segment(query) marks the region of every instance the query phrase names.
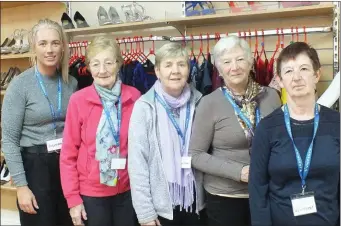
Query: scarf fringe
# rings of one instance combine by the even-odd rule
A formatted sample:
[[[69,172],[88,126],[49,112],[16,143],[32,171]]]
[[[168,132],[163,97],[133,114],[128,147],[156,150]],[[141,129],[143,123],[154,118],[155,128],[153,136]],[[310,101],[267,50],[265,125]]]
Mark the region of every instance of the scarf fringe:
[[[187,185],[183,186],[180,185],[175,183],[169,183],[169,188],[170,194],[173,200],[172,199],[173,208],[175,208],[175,206],[180,206],[180,210],[181,212],[183,208],[187,212],[192,212],[193,210],[194,196],[194,181],[192,180],[188,180],[189,183]]]

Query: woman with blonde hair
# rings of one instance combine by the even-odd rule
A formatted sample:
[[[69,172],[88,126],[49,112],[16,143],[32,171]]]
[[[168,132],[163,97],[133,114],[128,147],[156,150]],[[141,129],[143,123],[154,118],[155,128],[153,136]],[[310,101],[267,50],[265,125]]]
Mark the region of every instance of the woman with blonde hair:
[[[72,225],[65,199],[62,192],[59,169],[59,155],[61,147],[66,111],[71,94],[76,90],[77,84],[76,80],[68,75],[68,42],[60,25],[56,22],[46,19],[42,19],[32,28],[30,40],[33,57],[33,66],[14,78],[6,90],[2,108],[2,148],[13,182],[17,189],[18,207],[22,226],[43,226]]]
[[[99,37],[94,38],[86,51],[86,62],[94,80],[94,84],[75,93],[71,96],[67,112],[60,162],[61,177],[63,192],[68,204],[74,225],[78,225],[83,222],[89,226],[134,226],[137,222],[135,213],[132,204],[127,166],[128,148],[128,126],[135,101],[140,97],[140,92],[135,88],[122,84],[119,73],[123,60],[119,47],[114,38]]]

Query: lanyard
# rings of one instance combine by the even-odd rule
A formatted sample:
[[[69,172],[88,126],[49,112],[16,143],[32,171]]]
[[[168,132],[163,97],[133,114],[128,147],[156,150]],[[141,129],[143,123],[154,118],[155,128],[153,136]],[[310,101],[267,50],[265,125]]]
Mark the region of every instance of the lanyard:
[[[178,134],[182,140],[183,149],[185,147],[186,137],[186,133],[188,128],[190,115],[190,101],[188,101],[186,109],[186,114],[185,129],[183,134],[178,124],[171,113],[169,108],[166,103],[162,100],[160,96],[155,92],[155,94],[156,98],[159,102],[165,109],[167,113],[169,118],[177,131]]]
[[[249,128],[253,135],[253,127],[250,120],[246,117],[240,109],[239,107],[227,92],[225,89],[226,88],[222,88],[224,95],[229,102],[230,102],[234,109],[237,113],[240,118],[246,123]],[[260,121],[261,117],[260,114],[260,110],[257,106],[256,111],[256,127]]]
[[[57,89],[58,93],[58,106],[57,113],[55,112],[52,104],[48,97],[48,95],[44,85],[42,77],[37,67],[35,67],[35,71],[36,77],[40,85],[40,87],[49,104],[51,115],[53,120],[54,134],[55,138],[57,135],[57,124],[56,126],[57,117],[60,117],[61,115],[62,95],[61,90],[62,88],[61,79],[59,75],[58,81],[58,85]]]
[[[312,153],[314,140],[316,136],[317,131],[319,122],[319,117],[318,104],[315,104],[315,108],[314,127],[314,131],[312,140],[307,152],[305,160],[304,165],[302,159],[298,150],[294,142],[291,129],[290,120],[290,116],[287,105],[286,103],[284,106],[284,116],[286,128],[290,138],[291,138],[294,148],[297,162],[298,170],[301,179],[302,187],[302,192],[304,195],[304,191],[306,187],[306,178],[308,174],[312,157]]]
[[[115,140],[117,147],[121,146],[120,145],[120,134],[121,116],[121,112],[122,108],[121,103],[121,98],[119,98],[118,102],[117,119],[118,123],[117,128],[117,132],[115,129],[114,124],[110,115],[110,112],[107,106],[103,100],[101,99],[102,104],[106,115],[106,117],[108,121],[111,128],[112,133],[113,137]]]

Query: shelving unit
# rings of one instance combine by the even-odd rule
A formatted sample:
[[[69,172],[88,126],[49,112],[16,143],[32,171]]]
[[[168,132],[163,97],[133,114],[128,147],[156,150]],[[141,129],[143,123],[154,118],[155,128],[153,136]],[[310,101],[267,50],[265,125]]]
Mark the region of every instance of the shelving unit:
[[[11,54],[1,55],[1,60],[12,59],[20,59],[25,58],[29,58],[33,55],[30,53],[25,53],[21,54]]]
[[[12,1],[8,1],[6,2],[2,1],[0,4],[0,8],[2,9],[7,8],[12,8],[20,6],[32,5],[33,4],[41,3],[44,1],[39,2],[35,1],[30,2],[26,1],[20,1],[16,2]]]

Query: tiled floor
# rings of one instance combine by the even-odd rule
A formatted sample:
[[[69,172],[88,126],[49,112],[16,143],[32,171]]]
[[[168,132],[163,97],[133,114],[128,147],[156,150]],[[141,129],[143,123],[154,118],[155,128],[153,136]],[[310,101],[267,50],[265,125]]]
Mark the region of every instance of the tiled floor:
[[[4,209],[1,209],[1,226],[5,225],[9,225],[14,226],[20,225],[19,214],[19,212],[17,211],[8,210]]]

